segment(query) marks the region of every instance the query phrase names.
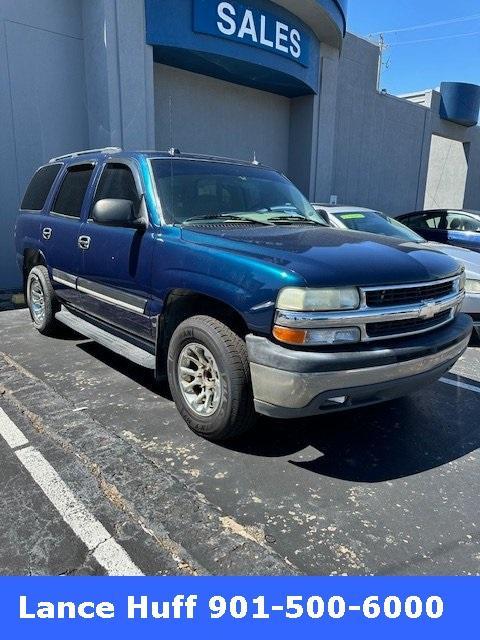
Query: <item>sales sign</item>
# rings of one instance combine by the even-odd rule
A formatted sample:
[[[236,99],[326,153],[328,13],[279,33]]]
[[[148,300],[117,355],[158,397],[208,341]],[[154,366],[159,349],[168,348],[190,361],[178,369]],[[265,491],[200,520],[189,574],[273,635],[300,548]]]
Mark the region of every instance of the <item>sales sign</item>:
[[[237,42],[249,46],[268,50],[277,55],[285,57],[306,67],[309,65],[310,38],[306,31],[286,18],[277,16],[251,6],[246,6],[237,2],[230,2],[214,0],[194,0],[194,31]]]

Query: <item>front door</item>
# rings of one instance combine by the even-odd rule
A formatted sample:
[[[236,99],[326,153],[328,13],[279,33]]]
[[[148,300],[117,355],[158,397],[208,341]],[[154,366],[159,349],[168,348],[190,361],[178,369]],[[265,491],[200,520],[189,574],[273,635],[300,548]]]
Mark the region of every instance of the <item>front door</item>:
[[[88,221],[84,226],[83,234],[88,245],[83,248],[83,276],[78,282],[78,288],[82,295],[82,308],[91,315],[125,332],[149,341],[153,339],[152,325],[148,313],[148,304],[151,292],[152,257],[154,240],[151,229],[143,230],[126,227],[118,227],[101,225],[94,222],[91,216],[95,203],[104,199],[122,199],[131,200],[137,207],[144,206],[142,184],[135,165],[117,160],[105,163],[101,173],[92,204]]]
[[[480,220],[474,216],[458,211],[448,211],[447,218],[448,243],[453,245],[458,246],[476,251],[480,251]]]

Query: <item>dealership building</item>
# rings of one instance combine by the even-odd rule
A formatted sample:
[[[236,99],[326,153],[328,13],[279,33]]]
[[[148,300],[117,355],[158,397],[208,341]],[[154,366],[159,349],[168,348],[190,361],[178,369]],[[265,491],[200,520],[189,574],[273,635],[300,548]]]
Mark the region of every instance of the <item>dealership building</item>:
[[[0,291],[17,290],[21,284],[15,261],[13,236],[19,201],[34,170],[52,157],[81,149],[117,146],[126,149],[166,149],[172,147],[185,151],[257,160],[284,172],[314,201],[328,201],[335,195],[339,202],[375,208],[395,214],[426,206],[480,208],[480,129],[477,125],[480,102],[480,87],[447,81],[440,89],[397,97],[378,90],[379,47],[347,33],[347,0],[39,0],[1,0],[0,9],[0,200],[2,227],[0,235]]]

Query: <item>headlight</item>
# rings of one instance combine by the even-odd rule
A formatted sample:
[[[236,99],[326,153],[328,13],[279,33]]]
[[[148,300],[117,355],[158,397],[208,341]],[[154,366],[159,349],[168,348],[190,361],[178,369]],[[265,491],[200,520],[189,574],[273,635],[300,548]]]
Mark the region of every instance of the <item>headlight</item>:
[[[467,279],[465,285],[465,290],[467,294],[480,294],[480,280],[476,279]]]
[[[286,288],[280,291],[277,301],[277,308],[289,311],[331,311],[350,310],[357,309],[360,304],[360,295],[358,289],[353,287],[347,288],[324,288],[318,289],[296,288]]]

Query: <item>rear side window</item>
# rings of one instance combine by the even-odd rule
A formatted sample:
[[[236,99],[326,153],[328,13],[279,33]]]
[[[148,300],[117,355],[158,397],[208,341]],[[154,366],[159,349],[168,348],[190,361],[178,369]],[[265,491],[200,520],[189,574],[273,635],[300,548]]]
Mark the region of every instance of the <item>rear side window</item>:
[[[105,167],[102,173],[96,192],[93,204],[103,199],[123,199],[130,200],[136,204],[139,202],[139,195],[133,174],[131,170],[127,165],[120,163],[108,163]]]
[[[402,219],[401,221],[408,225],[411,229],[422,230],[435,229],[439,227],[441,216],[437,215],[436,217],[428,217],[424,214],[420,214],[418,215],[409,217],[408,219]]]
[[[80,218],[82,207],[86,192],[88,186],[94,169],[93,165],[77,165],[69,168],[61,186],[53,208],[53,212],[59,214],[76,218]]]
[[[34,175],[27,189],[21,204],[21,210],[41,211],[44,207],[45,203],[54,181],[58,174],[62,166],[61,164],[52,164],[40,168]]]

